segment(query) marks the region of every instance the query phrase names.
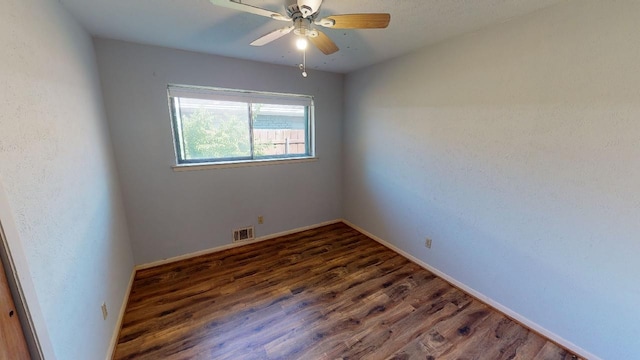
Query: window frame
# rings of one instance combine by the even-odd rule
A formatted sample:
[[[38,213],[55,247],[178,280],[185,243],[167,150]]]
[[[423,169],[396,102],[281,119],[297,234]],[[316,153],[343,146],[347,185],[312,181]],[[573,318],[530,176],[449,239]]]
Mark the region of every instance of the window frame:
[[[317,160],[315,152],[315,106],[313,96],[308,95],[272,92],[189,85],[167,84],[167,98],[172,132],[175,164],[173,169],[182,168],[205,167],[232,167],[250,165],[264,165],[272,163],[279,163]],[[179,108],[176,104],[176,98],[190,98],[186,96],[179,96],[175,94],[187,93],[204,94],[209,97],[223,102],[225,97],[236,98],[247,104],[249,120],[249,131],[250,155],[241,157],[215,158],[186,159],[183,146],[184,142]],[[305,117],[305,154],[290,154],[256,156],[254,151],[255,145],[254,131],[255,123],[253,116],[253,104],[259,103],[258,99],[269,99],[271,104],[276,104],[280,101],[285,105],[292,102],[297,103],[304,103]],[[204,97],[192,97],[192,99],[201,99]]]

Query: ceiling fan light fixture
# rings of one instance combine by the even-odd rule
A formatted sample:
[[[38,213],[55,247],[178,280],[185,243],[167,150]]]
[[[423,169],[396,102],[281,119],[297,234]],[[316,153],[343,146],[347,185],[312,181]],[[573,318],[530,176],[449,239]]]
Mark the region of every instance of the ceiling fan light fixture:
[[[298,37],[296,41],[296,47],[297,49],[302,51],[306,50],[306,49],[308,45],[308,40],[304,37]]]

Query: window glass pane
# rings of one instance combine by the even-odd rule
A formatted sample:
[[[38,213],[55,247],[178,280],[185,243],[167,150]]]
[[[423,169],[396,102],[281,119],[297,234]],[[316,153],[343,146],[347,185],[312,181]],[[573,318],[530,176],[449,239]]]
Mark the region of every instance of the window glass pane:
[[[308,129],[307,112],[307,106],[293,105],[257,104],[252,104],[254,147],[255,157],[275,156],[308,155],[307,133]]]
[[[169,96],[174,135],[175,139],[177,164],[217,163],[241,163],[256,160],[280,160],[290,158],[308,158],[314,156],[313,133],[313,97],[306,95],[276,93],[181,85],[168,85],[167,90]]]
[[[210,159],[226,159],[251,158],[251,153],[249,109],[246,103],[200,99],[182,98],[177,98],[176,105],[181,127],[182,156],[187,160]]]

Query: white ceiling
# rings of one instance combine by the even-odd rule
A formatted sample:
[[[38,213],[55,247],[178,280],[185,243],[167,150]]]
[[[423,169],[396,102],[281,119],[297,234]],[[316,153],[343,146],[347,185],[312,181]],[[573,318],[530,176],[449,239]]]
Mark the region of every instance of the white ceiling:
[[[301,62],[301,55],[294,47],[294,36],[289,35],[262,47],[253,47],[248,44],[259,37],[286,24],[263,17],[214,6],[207,0],[59,0],[85,28],[94,36],[195,51],[258,61],[295,66]],[[468,32],[549,6],[563,0],[325,0],[319,16],[368,12],[387,12],[391,14],[391,21],[388,29],[354,30],[323,29],[332,38],[341,50],[329,56],[323,54],[315,48],[307,52],[307,67],[314,69],[345,73],[397,56],[456,35]],[[244,0],[249,4],[284,13],[284,0]]]

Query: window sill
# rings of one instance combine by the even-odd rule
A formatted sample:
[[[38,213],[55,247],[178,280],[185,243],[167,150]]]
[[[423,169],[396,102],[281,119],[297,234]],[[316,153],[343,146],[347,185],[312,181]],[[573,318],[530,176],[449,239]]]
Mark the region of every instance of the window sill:
[[[314,162],[318,160],[318,157],[306,157],[302,158],[296,158],[274,159],[257,160],[235,161],[229,162],[207,163],[185,164],[173,165],[172,167],[174,172],[207,170],[213,169],[230,168],[245,167],[256,166],[275,165],[292,164],[297,163]]]

